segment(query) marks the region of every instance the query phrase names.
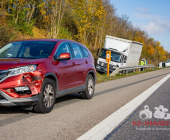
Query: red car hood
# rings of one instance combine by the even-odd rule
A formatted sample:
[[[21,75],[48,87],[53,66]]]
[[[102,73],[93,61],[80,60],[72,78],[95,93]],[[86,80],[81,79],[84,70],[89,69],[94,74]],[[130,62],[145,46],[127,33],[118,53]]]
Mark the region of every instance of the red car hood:
[[[11,68],[19,67],[28,65],[33,64],[37,64],[42,63],[48,60],[46,59],[48,58],[38,59],[26,59],[12,58],[1,58],[0,61],[0,70],[7,70]]]

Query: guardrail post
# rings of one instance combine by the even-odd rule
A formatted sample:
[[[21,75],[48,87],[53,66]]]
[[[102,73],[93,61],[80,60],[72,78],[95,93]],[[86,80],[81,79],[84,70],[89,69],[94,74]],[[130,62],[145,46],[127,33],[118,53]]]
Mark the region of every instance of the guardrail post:
[[[140,68],[138,70],[140,73]]]
[[[126,74],[128,74],[128,70],[127,69]]]

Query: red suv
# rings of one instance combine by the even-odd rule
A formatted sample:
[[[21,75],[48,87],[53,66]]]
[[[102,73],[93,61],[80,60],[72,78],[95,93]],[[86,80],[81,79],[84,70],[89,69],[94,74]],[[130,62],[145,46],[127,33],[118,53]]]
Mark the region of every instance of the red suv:
[[[77,42],[72,41],[68,40],[44,39],[38,40],[26,40],[22,41],[12,42],[6,45],[0,49],[0,106],[21,106],[25,105],[28,106],[32,106],[36,112],[48,113],[52,110],[55,103],[56,98],[69,94],[74,93],[80,93],[82,96],[82,98],[89,99],[93,97],[94,93],[94,88],[96,81],[96,74],[93,57],[90,51],[83,45]]]

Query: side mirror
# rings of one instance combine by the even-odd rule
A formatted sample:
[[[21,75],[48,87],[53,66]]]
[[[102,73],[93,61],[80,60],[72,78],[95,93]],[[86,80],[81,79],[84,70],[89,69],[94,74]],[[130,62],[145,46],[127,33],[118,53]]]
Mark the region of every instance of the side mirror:
[[[58,60],[69,60],[71,57],[70,53],[61,53],[59,57],[53,59]]]

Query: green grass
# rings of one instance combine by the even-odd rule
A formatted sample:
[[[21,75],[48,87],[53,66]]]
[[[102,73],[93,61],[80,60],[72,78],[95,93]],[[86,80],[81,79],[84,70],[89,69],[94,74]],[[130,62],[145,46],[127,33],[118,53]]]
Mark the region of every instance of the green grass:
[[[124,74],[117,74],[113,76],[107,76],[106,72],[105,74],[101,74],[97,72],[97,83],[105,82],[108,81],[122,78],[135,75],[144,73],[153,71],[163,69],[165,68],[157,68],[155,69],[142,71],[140,72],[136,71],[132,73]]]

